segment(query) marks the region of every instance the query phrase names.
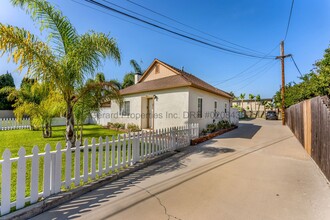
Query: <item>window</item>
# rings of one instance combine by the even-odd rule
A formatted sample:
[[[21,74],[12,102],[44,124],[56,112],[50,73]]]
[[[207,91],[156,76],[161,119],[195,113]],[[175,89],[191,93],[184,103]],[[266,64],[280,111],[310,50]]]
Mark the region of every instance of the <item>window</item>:
[[[130,113],[130,101],[124,101],[122,105],[120,107],[120,112],[122,116],[128,116]]]
[[[197,118],[202,118],[202,98],[198,98],[198,105]]]
[[[225,113],[227,113],[227,104],[225,102]]]
[[[215,101],[214,104],[214,113],[213,117],[214,119],[218,117],[217,105],[217,101]]]

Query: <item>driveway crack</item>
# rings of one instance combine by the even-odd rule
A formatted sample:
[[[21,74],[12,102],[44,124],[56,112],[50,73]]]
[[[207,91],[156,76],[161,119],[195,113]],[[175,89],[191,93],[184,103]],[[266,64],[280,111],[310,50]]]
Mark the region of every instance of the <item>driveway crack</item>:
[[[166,207],[162,202],[161,199],[154,194],[152,193],[148,190],[147,189],[140,186],[134,185],[137,187],[143,190],[148,193],[148,194],[156,199],[157,199],[158,202],[160,206],[162,206],[164,210],[165,215],[169,218],[167,219],[170,220],[172,218],[179,220],[184,220],[180,218],[179,218],[168,213],[168,211]]]

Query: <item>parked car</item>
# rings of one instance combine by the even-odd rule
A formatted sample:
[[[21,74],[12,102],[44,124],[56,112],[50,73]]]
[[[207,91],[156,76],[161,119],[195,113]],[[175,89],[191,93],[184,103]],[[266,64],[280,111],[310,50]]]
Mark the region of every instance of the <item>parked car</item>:
[[[266,116],[266,120],[278,120],[278,117],[276,111],[267,111]]]

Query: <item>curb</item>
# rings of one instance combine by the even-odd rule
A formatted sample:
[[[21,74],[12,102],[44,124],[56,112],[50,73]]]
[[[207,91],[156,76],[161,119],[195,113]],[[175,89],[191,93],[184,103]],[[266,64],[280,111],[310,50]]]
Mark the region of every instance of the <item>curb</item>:
[[[9,219],[14,220],[26,219],[31,218],[46,211],[56,207],[62,204],[78,197],[91,191],[115,181],[155,163],[165,159],[172,156],[178,152],[176,151],[171,151],[151,159],[147,159],[147,160],[143,162],[139,162],[132,166],[115,174],[102,178],[94,182],[76,188],[68,192],[61,192],[57,194],[51,196],[41,201],[1,217],[0,216],[0,220],[5,220]]]

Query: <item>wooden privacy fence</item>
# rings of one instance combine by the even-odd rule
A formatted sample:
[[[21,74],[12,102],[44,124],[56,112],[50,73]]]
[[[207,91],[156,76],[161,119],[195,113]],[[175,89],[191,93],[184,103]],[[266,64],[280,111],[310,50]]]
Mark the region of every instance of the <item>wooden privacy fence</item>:
[[[25,129],[30,129],[30,119],[28,118],[24,118],[19,122],[14,118],[0,118],[0,130],[8,130]]]
[[[326,96],[321,97],[316,97],[302,102],[292,106],[286,109],[286,122],[287,124],[300,142],[303,145],[307,152],[313,159],[317,164],[328,179],[330,181],[330,99]]]
[[[192,124],[181,127],[152,131],[145,131],[125,134],[110,138],[106,137],[105,139],[99,138],[98,143],[93,137],[91,146],[86,139],[82,147],[79,142],[76,142],[76,147],[72,147],[68,141],[64,150],[59,142],[56,146],[56,150],[51,152],[49,143],[45,147],[45,152],[39,152],[38,146],[33,147],[32,151],[32,155],[26,155],[26,150],[22,146],[18,153],[18,157],[12,159],[10,150],[6,149],[3,154],[3,158],[0,162],[2,168],[1,195],[1,216],[9,213],[12,207],[18,209],[22,208],[28,203],[32,204],[53,194],[59,193],[63,189],[68,189],[82,185],[89,181],[114,172],[119,169],[125,168],[145,159],[182,147],[189,146],[191,139],[198,137],[199,132],[199,128],[198,124]],[[16,190],[11,189],[16,186]]]

